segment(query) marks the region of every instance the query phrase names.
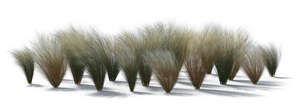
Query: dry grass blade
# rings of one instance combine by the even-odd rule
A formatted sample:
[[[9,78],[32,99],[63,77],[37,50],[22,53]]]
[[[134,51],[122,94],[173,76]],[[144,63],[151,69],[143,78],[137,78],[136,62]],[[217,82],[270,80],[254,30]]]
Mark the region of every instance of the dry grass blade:
[[[280,59],[281,55],[280,50],[275,47],[274,45],[271,45],[267,47],[265,46],[266,47],[262,47],[264,62],[265,62],[265,66],[266,66],[269,72],[270,76],[274,77],[279,64]]]
[[[81,81],[83,76],[84,70],[84,69],[86,65],[80,58],[80,52],[83,46],[85,45],[83,41],[86,39],[84,34],[83,31],[78,30],[72,27],[69,29],[60,31],[56,33],[56,35],[59,41],[61,42],[63,50],[67,60],[68,60],[69,66],[70,67],[74,82],[76,83],[74,84],[80,84]]]
[[[245,71],[247,75],[250,79],[253,84],[257,84],[257,83],[261,76],[264,69],[264,64],[262,56],[262,53],[260,49],[255,46],[253,46],[253,48],[252,46],[250,50],[249,48],[246,55],[245,53],[244,59],[242,65],[242,66]]]
[[[32,82],[32,80],[34,72],[34,60],[32,55],[32,51],[30,49],[26,48],[25,48],[21,50],[14,50],[12,53],[14,57],[15,58],[18,65],[22,68],[25,75],[28,83],[31,84]]]
[[[168,93],[170,93],[176,82],[180,71],[181,66],[177,65],[175,56],[172,52],[165,50],[159,50],[155,51],[149,52],[144,56],[145,58],[145,63],[149,64],[152,69],[154,72],[164,90]]]
[[[63,53],[60,42],[52,35],[40,35],[37,42],[36,41],[33,45],[34,52],[35,54],[34,58],[37,63],[45,75],[48,80],[54,88],[57,88],[63,79],[66,69],[67,62]]]

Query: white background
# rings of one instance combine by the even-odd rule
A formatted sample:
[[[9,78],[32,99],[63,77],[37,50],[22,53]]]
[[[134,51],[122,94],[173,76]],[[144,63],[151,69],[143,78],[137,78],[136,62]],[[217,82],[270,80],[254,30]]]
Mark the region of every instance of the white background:
[[[295,0],[250,0],[246,1],[240,0],[207,0],[203,1],[199,0],[192,1],[188,0],[177,1],[177,0],[110,0],[105,1],[95,0],[84,0],[80,1],[76,0],[51,0],[47,1],[39,0],[0,0],[0,68],[0,105],[1,107],[28,106],[44,106],[48,107],[59,106],[150,106],[243,106],[299,106],[299,67],[300,43],[299,35],[300,15],[299,17],[300,4]],[[116,34],[121,31],[126,30],[131,30],[146,24],[150,24],[157,21],[168,22],[174,22],[196,28],[200,27],[208,23],[218,23],[224,26],[232,28],[237,28],[241,27],[248,30],[252,37],[259,43],[274,43],[282,49],[282,59],[276,75],[282,78],[271,78],[265,71],[261,84],[256,86],[249,83],[243,83],[232,81],[228,83],[232,85],[242,85],[245,87],[233,86],[222,86],[218,85],[218,79],[214,76],[209,75],[204,82],[203,90],[193,90],[192,85],[176,84],[174,90],[174,94],[168,95],[158,88],[156,91],[142,87],[139,80],[136,88],[137,93],[130,93],[126,83],[122,82],[114,83],[107,81],[103,92],[96,92],[92,86],[93,85],[88,78],[84,78],[83,82],[90,85],[79,88],[72,83],[70,73],[67,73],[65,82],[64,80],[61,85],[62,89],[52,89],[49,83],[44,79],[39,70],[35,73],[32,86],[27,85],[24,76],[12,57],[9,52],[13,49],[17,49],[29,44],[36,37],[36,33],[48,33],[71,25],[83,27],[94,27],[105,33]],[[160,87],[156,80],[153,80],[150,85]],[[248,80],[242,72],[237,79],[243,79]],[[121,74],[116,81],[125,81]],[[187,77],[183,73],[181,77]]]

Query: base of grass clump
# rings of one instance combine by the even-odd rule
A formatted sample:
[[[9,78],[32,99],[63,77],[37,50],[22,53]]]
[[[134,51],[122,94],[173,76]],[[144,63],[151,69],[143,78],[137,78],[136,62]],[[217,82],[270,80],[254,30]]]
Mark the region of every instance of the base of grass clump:
[[[136,70],[124,70],[125,72],[126,79],[128,83],[130,91],[133,92],[134,90],[137,78],[137,75],[138,71]]]
[[[224,58],[216,60],[215,64],[217,71],[220,83],[220,84],[225,85],[226,85],[228,80],[233,67],[233,58]]]
[[[240,67],[240,64],[236,63],[234,63],[233,68],[231,74],[230,72],[229,80],[233,80],[238,72]]]
[[[208,64],[204,62],[202,58],[198,56],[198,57],[194,55],[191,54],[186,60],[185,62],[185,66],[188,73],[188,75],[190,79],[191,80],[193,85],[196,88],[194,89],[199,89],[200,87],[201,86],[206,74],[207,74],[210,69],[211,71],[211,64]]]
[[[73,63],[77,61],[69,61],[69,64],[73,78],[75,84],[78,84],[76,85],[80,84],[80,83],[82,79],[85,67],[85,65],[76,63]]]
[[[207,70],[207,74],[211,74],[212,72],[212,70],[214,66],[214,64],[210,64]]]
[[[143,65],[140,67],[139,74],[140,78],[143,86],[148,87],[151,79],[152,73],[151,68],[148,66]]]
[[[117,63],[113,63],[112,66],[107,68],[107,70],[108,76],[110,81],[115,81],[120,71],[119,66],[119,64]]]
[[[15,58],[18,65],[22,68],[26,78],[28,84],[31,84],[32,82],[32,80],[34,72],[34,59],[33,59],[31,50],[27,48],[26,48],[22,50],[14,50],[12,53]]]
[[[100,91],[103,89],[104,82],[106,73],[106,69],[105,69],[104,65],[97,65],[95,66],[88,66],[88,72],[89,72],[94,83],[97,90]]]

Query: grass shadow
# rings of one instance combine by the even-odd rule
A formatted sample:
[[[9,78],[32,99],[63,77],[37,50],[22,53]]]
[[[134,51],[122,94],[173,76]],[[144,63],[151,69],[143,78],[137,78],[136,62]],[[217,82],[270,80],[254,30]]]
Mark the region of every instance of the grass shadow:
[[[241,92],[231,91],[219,90],[205,89],[200,89],[199,91],[204,93],[220,96],[235,97],[242,97],[240,96],[245,97],[250,97],[261,96],[261,95],[249,93]]]
[[[26,87],[43,87],[43,85],[37,84],[30,84]]]
[[[91,94],[89,94],[89,96],[98,97],[110,97],[108,98],[117,97],[128,97],[128,95],[124,93],[117,92],[109,90],[102,90],[104,91],[95,92]]]
[[[66,92],[75,91],[77,90],[73,88],[59,87],[57,88],[51,88],[47,90],[49,91],[53,91],[62,92]]]

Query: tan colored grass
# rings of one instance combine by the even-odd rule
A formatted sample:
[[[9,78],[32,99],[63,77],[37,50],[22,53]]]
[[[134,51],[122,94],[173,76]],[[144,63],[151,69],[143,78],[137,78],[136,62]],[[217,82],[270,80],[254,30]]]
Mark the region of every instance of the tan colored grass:
[[[146,64],[149,64],[159,81],[159,82],[165,91],[168,93],[172,90],[177,80],[180,70],[179,68],[178,70],[178,66],[176,63],[176,58],[174,54],[174,53],[171,52],[166,50],[158,50],[156,51],[149,52],[144,56]]]
[[[246,73],[249,78],[253,84],[257,84],[257,83],[259,80],[263,72],[264,68],[264,61],[262,55],[262,51],[256,46],[251,46],[247,51],[247,52],[244,57],[243,61],[242,66]]]
[[[57,88],[63,79],[66,69],[67,62],[63,53],[60,42],[52,35],[46,35],[40,34],[38,40],[33,44],[34,54],[34,58],[37,63],[45,75],[48,80],[54,88]]]

